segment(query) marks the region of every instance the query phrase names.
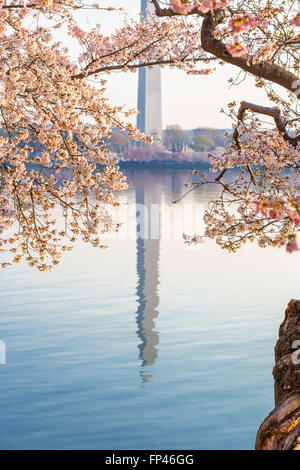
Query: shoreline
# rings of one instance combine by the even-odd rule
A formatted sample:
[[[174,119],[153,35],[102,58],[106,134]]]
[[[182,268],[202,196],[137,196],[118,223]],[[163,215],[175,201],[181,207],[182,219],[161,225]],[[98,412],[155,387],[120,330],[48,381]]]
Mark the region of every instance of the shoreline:
[[[213,166],[209,163],[201,161],[189,162],[127,162],[121,161],[117,164],[120,168],[129,169],[171,169],[169,168],[176,169],[209,169]]]

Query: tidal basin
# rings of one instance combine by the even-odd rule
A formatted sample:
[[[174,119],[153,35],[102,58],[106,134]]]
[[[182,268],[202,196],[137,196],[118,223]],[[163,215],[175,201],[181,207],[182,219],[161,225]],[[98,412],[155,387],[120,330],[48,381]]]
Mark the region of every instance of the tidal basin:
[[[8,449],[253,449],[257,428],[274,406],[272,369],[274,362],[274,346],[288,300],[299,297],[299,251],[290,255],[283,249],[261,249],[255,244],[248,245],[235,254],[224,252],[211,240],[195,248],[186,247],[182,239],[182,230],[193,230],[199,222],[193,218],[204,209],[214,193],[202,191],[194,192],[179,204],[187,204],[186,211],[175,211],[171,222],[166,223],[167,210],[161,213],[157,238],[136,238],[135,204],[167,206],[180,197],[189,171],[174,169],[160,171],[139,169],[126,172],[133,186],[119,197],[129,204],[130,226],[123,226],[119,234],[106,238],[109,248],[103,252],[82,244],[64,257],[63,262],[51,273],[40,273],[21,263],[10,270],[0,270],[1,288],[0,340],[6,345],[6,364],[0,363],[1,436],[0,448]]]

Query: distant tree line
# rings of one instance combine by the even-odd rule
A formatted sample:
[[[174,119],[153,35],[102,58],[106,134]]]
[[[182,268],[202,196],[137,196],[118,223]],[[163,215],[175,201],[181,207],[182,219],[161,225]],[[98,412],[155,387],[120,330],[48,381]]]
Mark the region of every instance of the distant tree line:
[[[169,151],[176,152],[186,151],[186,150],[190,149],[196,152],[204,152],[209,151],[217,147],[224,147],[226,139],[225,135],[226,131],[225,129],[201,128],[185,131],[179,125],[175,124],[176,125],[169,125],[164,132],[163,144]]]
[[[191,130],[183,130],[179,124],[168,125],[164,131],[162,143],[164,148],[173,153],[189,151],[200,152],[205,152],[210,151],[218,147],[224,147],[226,139],[226,129],[203,128],[199,128]],[[121,132],[118,130],[113,130],[111,136],[107,141],[107,148],[111,151],[117,154],[123,154],[132,148],[136,147],[136,143],[129,138],[126,133]]]

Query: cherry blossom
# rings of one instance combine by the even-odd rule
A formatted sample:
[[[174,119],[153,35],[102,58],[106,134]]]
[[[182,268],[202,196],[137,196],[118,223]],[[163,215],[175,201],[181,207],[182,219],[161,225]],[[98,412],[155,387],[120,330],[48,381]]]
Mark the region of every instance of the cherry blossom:
[[[205,216],[206,229],[205,236],[214,239],[223,248],[234,252],[247,242],[256,240],[261,247],[272,246],[276,247],[285,246],[290,253],[298,249],[297,236],[300,225],[299,192],[300,146],[299,111],[298,107],[300,58],[299,53],[299,13],[295,14],[297,2],[291,0],[286,2],[252,1],[240,2],[236,1],[223,3],[209,0],[193,3],[193,8],[184,16],[201,18],[201,45],[205,52],[212,54],[222,61],[237,66],[241,72],[252,74],[256,77],[256,86],[265,90],[271,106],[265,106],[244,101],[239,106],[235,103],[230,103],[227,113],[233,121],[232,133],[228,133],[228,143],[222,154],[209,155],[212,166],[212,173],[204,176],[194,173],[195,180],[187,182],[188,191],[199,189],[204,185],[215,185],[220,187],[220,198],[211,202]],[[173,16],[154,0],[158,16]],[[184,237],[188,243],[197,243],[197,236]],[[272,119],[266,128],[260,117]],[[278,84],[285,93],[281,96],[278,90],[272,87]],[[236,83],[232,77],[231,84]]]
[[[290,20],[290,24],[295,26],[298,27],[300,26],[300,13],[298,13],[295,17]]]
[[[244,14],[246,15],[236,17],[231,19],[229,23],[232,30],[234,36],[243,32],[247,32],[251,28],[257,28],[259,21],[258,17],[257,17],[253,14]]]
[[[219,0],[221,1],[213,0],[202,0],[201,4],[198,7],[199,10],[203,13],[207,13],[212,10],[215,10],[220,8],[224,8],[229,6],[232,0]]]
[[[16,2],[12,0],[0,0],[0,171],[0,243],[1,263],[3,267],[26,260],[30,265],[44,271],[59,263],[63,253],[71,249],[78,238],[104,249],[102,234],[120,227],[110,216],[109,206],[117,205],[115,191],[126,189],[127,183],[118,166],[118,157],[110,154],[105,144],[114,127],[124,131],[134,140],[152,144],[152,137],[141,134],[134,124],[135,111],[111,104],[106,95],[107,81],[114,72],[135,72],[141,67],[172,67],[197,75],[207,75],[214,72],[217,64],[232,64],[246,74],[252,74],[256,79],[256,86],[264,89],[272,107],[245,102],[239,105],[230,102],[228,114],[233,121],[233,128],[225,150],[209,157],[212,165],[211,174],[189,183],[198,188],[206,184],[214,184],[220,187],[220,198],[212,202],[205,216],[207,237],[214,238],[220,246],[234,252],[248,241],[257,240],[260,246],[285,246],[289,253],[297,248],[296,236],[299,230],[299,186],[300,150],[298,96],[298,75],[300,68],[297,2],[212,0],[192,1],[187,0],[153,1],[155,13],[140,21],[124,17],[124,24],[112,34],[106,35],[99,26],[84,30],[80,22],[80,12],[86,8],[92,9],[95,15],[114,15],[114,7],[95,4],[86,5],[74,0],[40,0]],[[71,36],[77,52],[75,60],[65,45],[56,39],[56,31],[60,29]],[[261,116],[271,118],[272,123],[266,130],[260,120]],[[274,85],[284,90],[282,97]],[[200,238],[194,235],[192,239],[196,242]]]
[[[299,249],[298,244],[296,239],[295,238],[293,239],[292,240],[288,242],[287,246],[287,250],[290,254],[291,253],[295,251],[299,251]]]
[[[226,47],[229,53],[234,57],[241,57],[246,55],[248,51],[248,49],[237,39],[236,39],[230,43],[227,44]]]
[[[117,157],[108,152],[105,143],[113,128],[119,128],[135,140],[151,143],[153,139],[140,133],[131,117],[135,115],[135,111],[111,105],[106,97],[106,83],[110,73],[121,70],[125,72],[138,70],[143,64],[150,66],[156,64],[184,69],[190,73],[210,74],[208,64],[211,60],[201,48],[200,35],[196,27],[190,29],[191,35],[187,36],[185,22],[169,20],[162,22],[153,16],[142,21],[124,20],[124,25],[111,35],[104,35],[98,26],[85,32],[72,14],[86,7],[77,1],[42,0],[17,4],[6,0],[0,3],[0,118],[2,131],[0,135],[0,168],[1,172],[0,201],[0,250],[2,267],[25,261],[44,272],[60,262],[63,252],[70,250],[79,238],[97,247],[105,248],[101,235],[110,230],[118,230],[119,224],[109,216],[109,206],[117,205],[114,192],[128,188],[126,179],[119,170]],[[64,44],[56,41],[55,32],[58,28],[67,31],[77,45],[77,60],[72,59]],[[100,5],[90,5],[97,14],[112,14],[113,8],[105,8]]]
[[[193,6],[189,4],[191,2],[188,2],[180,0],[171,0],[171,4],[172,8],[174,11],[176,13],[185,15],[189,13],[193,7]]]

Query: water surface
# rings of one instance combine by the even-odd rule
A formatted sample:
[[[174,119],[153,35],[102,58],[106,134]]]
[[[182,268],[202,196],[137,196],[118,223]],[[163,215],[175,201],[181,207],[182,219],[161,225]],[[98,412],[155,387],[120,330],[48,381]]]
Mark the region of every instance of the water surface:
[[[82,244],[64,258],[63,263],[51,273],[39,273],[24,265],[0,271],[1,314],[0,319],[0,340],[5,341],[7,349],[7,365],[0,365],[1,434],[0,449],[253,449],[258,426],[273,407],[273,352],[279,326],[289,298],[299,298],[299,252],[289,256],[284,250],[261,249],[254,245],[247,246],[234,255],[224,252],[211,241],[194,250],[185,247],[181,238],[182,231],[194,231],[201,222],[196,219],[212,196],[211,192],[196,192],[181,203],[187,205],[183,221],[182,211],[174,212],[169,223],[169,213],[164,209],[160,215],[159,239],[149,240],[135,239],[135,204],[162,204],[165,208],[180,195],[189,170],[165,169],[128,171],[133,187],[119,196],[130,203],[125,218],[127,222],[118,237],[111,237],[109,250],[99,251]]]

